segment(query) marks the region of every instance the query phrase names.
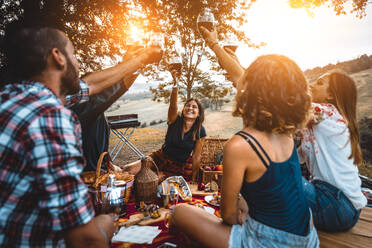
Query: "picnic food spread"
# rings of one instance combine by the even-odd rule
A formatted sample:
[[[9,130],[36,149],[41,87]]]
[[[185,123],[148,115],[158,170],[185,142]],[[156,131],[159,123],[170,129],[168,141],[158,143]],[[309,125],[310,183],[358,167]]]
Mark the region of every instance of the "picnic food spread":
[[[220,206],[221,198],[221,196],[217,194],[212,195],[205,196],[205,198],[204,198],[206,202],[213,206],[218,206],[216,207]]]
[[[223,170],[223,166],[222,164],[218,164],[216,165],[207,165],[203,166],[203,169],[207,171],[221,171]]]
[[[154,219],[159,218],[160,216],[158,209],[159,209],[159,206],[155,204],[150,204],[146,205],[143,201],[141,201],[139,206],[138,211],[143,212],[145,217],[149,216]]]
[[[191,200],[192,194],[189,186],[185,180],[182,176],[171,176],[173,177],[169,177],[163,181],[161,185],[158,186],[158,192],[161,194],[165,195],[170,194],[171,188],[173,186],[182,199],[183,200],[188,201],[186,200]]]

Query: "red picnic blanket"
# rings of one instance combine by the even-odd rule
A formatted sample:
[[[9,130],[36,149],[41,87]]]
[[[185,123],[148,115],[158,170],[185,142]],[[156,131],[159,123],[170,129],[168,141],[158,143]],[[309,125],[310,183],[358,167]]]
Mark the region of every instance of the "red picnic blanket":
[[[187,237],[182,234],[177,234],[177,236],[173,235],[168,232],[168,228],[166,224],[167,220],[163,220],[165,221],[160,221],[156,223],[152,224],[152,226],[158,226],[162,230],[160,234],[154,239],[152,244],[148,245],[127,243],[113,243],[112,246],[116,248],[137,248],[142,247],[155,248],[166,242],[172,243],[177,245],[177,247],[189,247],[189,241]],[[205,206],[211,207],[215,210],[214,214],[220,218],[220,211],[218,207],[210,206],[204,199],[204,195],[203,197],[199,196],[192,196],[192,203],[199,203]],[[132,195],[127,205],[127,218],[132,215],[138,213],[135,206],[135,201],[133,195]]]

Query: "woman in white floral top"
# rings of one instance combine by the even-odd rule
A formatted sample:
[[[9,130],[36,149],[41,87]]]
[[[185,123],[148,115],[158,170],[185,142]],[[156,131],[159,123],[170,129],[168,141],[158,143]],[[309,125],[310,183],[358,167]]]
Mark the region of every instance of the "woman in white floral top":
[[[362,208],[366,205],[367,201],[361,191],[361,182],[358,172],[358,166],[363,161],[359,142],[360,138],[356,115],[357,93],[355,82],[346,74],[339,72],[332,72],[322,76],[311,86],[313,114],[306,128],[301,131],[301,144],[298,150],[301,161],[306,163],[312,177],[312,182],[303,179],[305,193],[313,213],[314,223],[317,229],[332,232],[345,231],[351,229],[357,222]]]

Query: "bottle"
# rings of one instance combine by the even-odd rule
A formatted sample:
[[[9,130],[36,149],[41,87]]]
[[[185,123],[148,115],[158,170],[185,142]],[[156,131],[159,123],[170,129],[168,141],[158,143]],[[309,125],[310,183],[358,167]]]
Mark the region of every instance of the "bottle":
[[[116,180],[115,175],[111,174],[110,174],[108,178],[106,191],[104,195],[103,202],[103,212],[107,214],[110,213],[114,213],[118,215],[120,217],[125,216],[126,212],[126,205],[122,197],[121,196],[121,187],[117,187],[115,184]]]

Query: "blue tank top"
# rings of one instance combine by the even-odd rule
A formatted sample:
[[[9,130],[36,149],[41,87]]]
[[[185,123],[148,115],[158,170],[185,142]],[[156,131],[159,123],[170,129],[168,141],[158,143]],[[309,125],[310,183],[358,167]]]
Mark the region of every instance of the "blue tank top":
[[[298,235],[306,236],[309,231],[310,211],[303,192],[301,170],[295,145],[291,156],[286,162],[273,162],[259,143],[254,137],[243,131],[236,133],[244,138],[256,153],[259,157],[267,169],[265,173],[260,178],[254,182],[249,183],[244,180],[242,185],[241,192],[249,207],[249,216],[254,219],[268,226]],[[265,156],[267,161],[262,158]]]

